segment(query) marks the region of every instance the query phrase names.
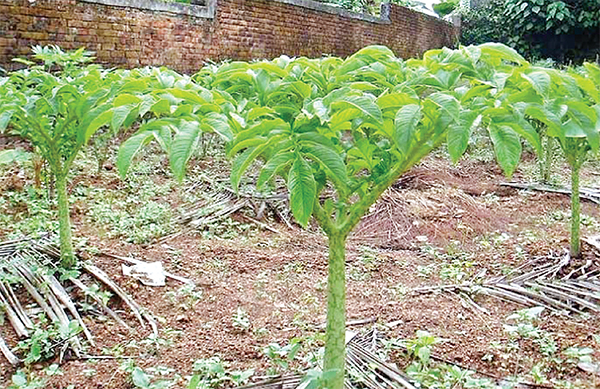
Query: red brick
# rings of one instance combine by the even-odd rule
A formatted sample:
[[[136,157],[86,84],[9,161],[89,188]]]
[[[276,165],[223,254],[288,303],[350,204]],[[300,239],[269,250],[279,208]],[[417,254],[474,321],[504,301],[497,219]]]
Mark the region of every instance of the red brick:
[[[326,53],[345,57],[368,44],[385,44],[402,57],[416,56],[431,48],[454,44],[458,33],[456,28],[438,19],[395,5],[390,8],[390,23],[374,23],[321,12],[274,1],[256,0],[220,0],[215,20],[128,8],[107,6],[70,0],[38,0],[32,3],[26,1],[0,0],[0,66],[9,65],[13,56],[28,53],[30,45],[54,43],[73,48],[85,45],[96,52],[100,62],[110,65],[133,66],[153,64],[170,66],[182,71],[196,71],[202,62],[209,60],[234,59],[247,60],[281,55],[318,57]]]

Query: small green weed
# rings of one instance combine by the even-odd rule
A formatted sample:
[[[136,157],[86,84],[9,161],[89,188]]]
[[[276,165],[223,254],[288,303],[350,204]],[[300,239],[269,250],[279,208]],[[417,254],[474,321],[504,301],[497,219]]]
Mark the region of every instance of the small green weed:
[[[233,325],[233,327],[237,330],[241,332],[244,332],[249,330],[251,326],[251,323],[249,318],[247,312],[240,307],[238,307],[235,314],[234,314],[232,319]]]
[[[177,307],[186,311],[193,310],[196,304],[201,301],[204,295],[202,290],[196,290],[196,286],[193,284],[186,284],[180,288],[176,291],[170,291],[165,294],[173,306],[177,306]]]
[[[24,370],[20,370],[11,376],[11,383],[8,387],[8,389],[41,389],[46,388],[46,380],[42,378],[38,377],[32,373],[27,374]]]
[[[193,367],[194,373],[189,382],[188,389],[206,389],[219,387],[226,382],[230,382],[237,386],[246,384],[254,372],[253,368],[245,371],[227,371],[228,364],[220,359],[218,356],[205,359],[200,359],[195,361]]]
[[[263,348],[263,353],[270,361],[274,366],[268,369],[268,374],[271,375],[288,371],[291,363],[295,360],[297,355],[301,348],[301,342],[297,339],[293,339],[289,344],[282,346],[277,343],[270,343],[267,347]]]
[[[68,345],[68,341],[82,331],[77,321],[71,321],[68,326],[49,323],[45,315],[39,315],[34,333],[28,338],[17,343],[16,350],[25,352],[24,364],[30,365],[40,361],[48,359],[56,355],[57,351],[64,352]]]

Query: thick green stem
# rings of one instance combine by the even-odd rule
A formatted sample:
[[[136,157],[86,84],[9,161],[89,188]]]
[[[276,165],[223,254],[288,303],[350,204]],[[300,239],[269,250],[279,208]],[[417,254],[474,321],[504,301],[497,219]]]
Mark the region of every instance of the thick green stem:
[[[570,253],[571,257],[576,258],[580,256],[580,198],[579,175],[581,163],[577,163],[572,165],[571,166],[571,232]]]
[[[345,253],[346,235],[336,232],[329,234],[329,262],[327,314],[326,339],[324,362],[324,371],[335,371],[336,373],[327,383],[327,389],[343,389],[344,385],[345,365],[345,335],[346,313],[346,295],[345,272]]]
[[[553,151],[554,143],[554,138],[550,136],[546,136],[545,158],[544,158],[542,170],[542,182],[546,184],[550,182],[552,165],[552,160],[554,157],[554,149]]]
[[[72,242],[72,238],[68,198],[66,183],[66,175],[60,174],[55,174],[56,183],[57,199],[58,203],[60,243],[61,259],[61,265],[65,268],[70,268],[76,265],[76,261]]]

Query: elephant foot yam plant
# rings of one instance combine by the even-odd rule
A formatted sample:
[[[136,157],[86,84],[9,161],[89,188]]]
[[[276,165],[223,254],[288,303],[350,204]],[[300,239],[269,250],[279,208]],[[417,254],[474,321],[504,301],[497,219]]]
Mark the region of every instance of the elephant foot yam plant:
[[[335,57],[316,59],[281,57],[270,62],[245,63],[237,62],[203,68],[193,79],[203,87],[185,93],[169,91],[164,111],[181,113],[178,118],[159,119],[159,123],[172,122],[173,140],[167,149],[175,176],[183,179],[185,164],[189,159],[202,131],[216,132],[228,141],[228,155],[234,159],[231,172],[231,184],[237,189],[242,177],[257,160],[262,160],[256,186],[265,190],[280,176],[287,183],[292,213],[299,224],[306,227],[313,219],[328,236],[328,304],[324,368],[328,389],[342,389],[344,380],[346,291],[345,272],[345,248],[347,239],[362,217],[384,192],[404,173],[439,145],[447,143],[451,157],[457,161],[466,149],[473,126],[484,125],[489,127],[499,160],[509,175],[514,170],[521,152],[520,134],[539,146],[539,138],[533,129],[519,127],[523,120],[501,92],[514,72],[528,64],[513,50],[496,43],[453,50],[446,49],[430,51],[420,60],[401,61],[387,48],[378,46],[366,47],[345,60]],[[124,176],[135,154],[150,139],[160,139],[152,122],[148,122],[120,148],[118,163],[120,173]]]
[[[129,125],[134,115],[132,101],[138,99],[130,93],[140,92],[144,86],[141,82],[129,80],[121,74],[115,72],[102,70],[94,65],[84,68],[65,66],[63,71],[53,72],[47,71],[44,66],[35,66],[19,71],[14,72],[2,80],[0,95],[0,130],[13,132],[31,141],[37,151],[47,162],[55,180],[60,233],[61,262],[64,267],[72,267],[76,264],[72,243],[67,190],[67,179],[74,160],[97,130],[104,126],[110,126],[114,131],[124,124]],[[36,49],[37,56],[45,61],[47,68],[56,62],[62,63],[50,55],[46,50]],[[54,55],[60,58],[70,55],[62,51]],[[81,50],[71,54],[78,58]]]
[[[12,73],[0,80],[0,133],[6,132],[28,139],[33,145],[35,151],[46,161],[55,180],[59,222],[60,254],[49,256],[42,264],[28,259],[36,254],[16,252],[14,259],[6,245],[0,263],[0,284],[6,295],[11,296],[11,284],[21,284],[55,324],[68,329],[69,321],[66,310],[80,325],[92,345],[93,340],[69,295],[53,274],[59,269],[62,279],[67,279],[75,286],[85,292],[89,289],[78,278],[77,263],[72,241],[67,184],[74,160],[100,128],[106,128],[114,134],[120,128],[127,127],[149,110],[153,102],[144,94],[149,87],[144,74],[125,71],[103,70],[96,65],[78,66],[89,61],[89,54],[82,50],[66,53],[56,47],[44,48],[35,47],[35,57],[45,62],[40,66],[25,61],[30,67]],[[121,297],[132,309],[143,323],[139,307],[101,270],[90,264],[83,264],[82,268]],[[26,314],[8,317],[19,335],[27,337],[33,324]],[[79,348],[78,339],[72,339],[73,348],[76,352]],[[52,245],[44,245],[44,251],[53,252]],[[20,305],[16,299],[9,299],[17,309]],[[153,324],[153,319],[145,313],[146,320]],[[53,266],[59,259],[62,267]],[[8,152],[3,152],[5,158],[11,157]],[[17,158],[14,151],[11,159]],[[22,308],[15,311],[22,313]]]
[[[69,268],[76,265],[72,242],[67,187],[67,182],[74,160],[101,128],[112,137],[121,128],[128,127],[153,108],[160,110],[161,104],[147,92],[162,85],[160,77],[139,71],[103,70],[98,65],[77,66],[89,61],[89,54],[81,49],[74,52],[65,52],[55,47],[43,48],[35,47],[35,57],[45,62],[41,67],[25,61],[30,67],[10,74],[0,81],[0,132],[10,132],[29,140],[35,149],[48,164],[55,181],[58,211],[62,267]]]
[[[551,139],[557,139],[571,170],[571,220],[570,255],[575,258],[581,256],[580,237],[580,169],[591,151],[597,152],[600,147],[600,66],[588,63],[578,71],[563,71],[541,68],[532,68],[520,73],[521,82],[510,98],[518,102],[514,104],[526,118],[543,123],[546,128],[546,135]],[[553,147],[550,142],[546,147]]]

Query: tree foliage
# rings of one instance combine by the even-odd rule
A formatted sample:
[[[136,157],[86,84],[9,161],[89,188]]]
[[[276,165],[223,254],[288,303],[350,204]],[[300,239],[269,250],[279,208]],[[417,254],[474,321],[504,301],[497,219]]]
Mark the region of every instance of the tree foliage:
[[[600,38],[598,31],[600,24],[600,8],[597,0],[491,0],[474,9],[465,9],[462,13],[462,34],[461,39],[463,44],[478,44],[491,41],[502,42],[531,58],[552,58],[560,62],[566,63],[571,61],[580,62],[585,59],[594,59],[599,54]]]

